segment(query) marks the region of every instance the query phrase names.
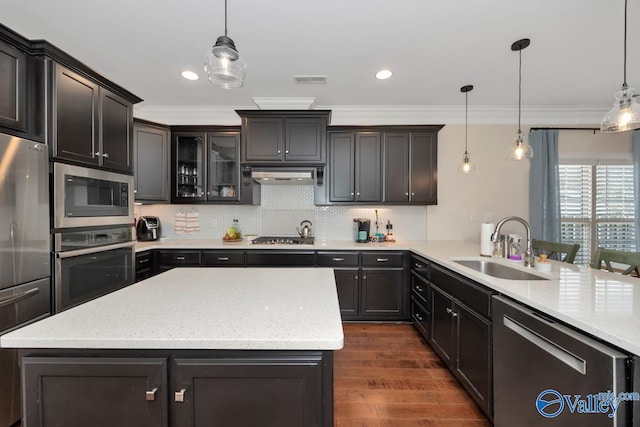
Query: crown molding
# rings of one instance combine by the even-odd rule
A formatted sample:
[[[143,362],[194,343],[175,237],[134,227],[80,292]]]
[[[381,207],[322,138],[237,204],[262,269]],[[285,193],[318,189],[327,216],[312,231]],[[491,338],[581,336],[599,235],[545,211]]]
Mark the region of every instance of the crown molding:
[[[464,124],[464,105],[440,106],[323,106],[317,105],[316,109],[331,110],[331,125],[413,125],[436,124]],[[234,110],[247,110],[256,109],[255,105],[249,106],[218,107],[178,106],[146,106],[142,103],[134,106],[134,117],[168,125],[238,125],[242,122]],[[565,105],[561,106],[522,106],[522,124],[530,126],[573,125],[577,126],[598,125],[610,107]],[[469,124],[504,125],[517,125],[518,111],[516,106],[469,106]]]

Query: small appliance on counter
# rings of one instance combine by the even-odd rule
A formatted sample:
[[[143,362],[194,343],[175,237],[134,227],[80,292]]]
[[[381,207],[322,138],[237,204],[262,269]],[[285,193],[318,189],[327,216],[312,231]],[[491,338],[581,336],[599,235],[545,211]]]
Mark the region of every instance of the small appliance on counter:
[[[370,225],[370,219],[364,218],[354,218],[353,221],[357,224],[357,228],[355,241],[359,243],[366,243],[369,241]]]
[[[150,241],[157,240],[160,235],[160,221],[158,217],[152,216],[141,216],[138,220],[136,227],[137,237],[138,241]]]

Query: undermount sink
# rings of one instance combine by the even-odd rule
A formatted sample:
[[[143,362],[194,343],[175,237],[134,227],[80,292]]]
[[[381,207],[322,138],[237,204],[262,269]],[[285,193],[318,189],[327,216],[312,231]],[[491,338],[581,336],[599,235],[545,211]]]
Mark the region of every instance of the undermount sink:
[[[453,260],[457,263],[464,266],[484,274],[501,279],[512,280],[549,280],[547,278],[501,264],[496,262],[484,260]]]

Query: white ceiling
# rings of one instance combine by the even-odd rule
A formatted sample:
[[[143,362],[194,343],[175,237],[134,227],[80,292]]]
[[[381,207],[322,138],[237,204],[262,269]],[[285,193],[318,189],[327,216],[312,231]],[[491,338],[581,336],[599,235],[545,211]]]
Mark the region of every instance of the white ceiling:
[[[334,110],[333,121],[346,123],[363,114],[380,123],[387,120],[464,123],[464,97],[459,88],[468,83],[476,87],[469,95],[469,123],[517,123],[518,53],[509,50],[513,41],[526,37],[531,39],[531,46],[522,52],[523,74],[523,123],[595,124],[610,106],[623,78],[623,0],[484,0],[388,0],[228,0],[228,33],[248,63],[244,88],[224,91],[209,84],[202,69],[205,52],[224,31],[224,0],[22,0],[0,0],[0,22],[30,39],[45,39],[145,100],[136,108],[136,116],[177,124],[182,123],[239,121],[232,111],[236,108],[256,108],[252,97],[315,97],[315,107]],[[640,0],[629,0],[628,59],[628,84],[640,90],[640,24]],[[295,85],[292,75],[328,75],[328,85]],[[395,73],[391,79],[380,82],[373,77],[377,70],[387,67]],[[199,72],[201,79],[193,83],[180,77],[183,68]]]

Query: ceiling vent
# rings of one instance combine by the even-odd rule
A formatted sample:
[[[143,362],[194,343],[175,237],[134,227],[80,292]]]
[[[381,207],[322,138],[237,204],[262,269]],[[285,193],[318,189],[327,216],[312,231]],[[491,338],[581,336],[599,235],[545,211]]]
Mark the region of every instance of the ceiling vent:
[[[327,84],[327,80],[328,76],[326,75],[295,75],[293,76],[295,84]]]

